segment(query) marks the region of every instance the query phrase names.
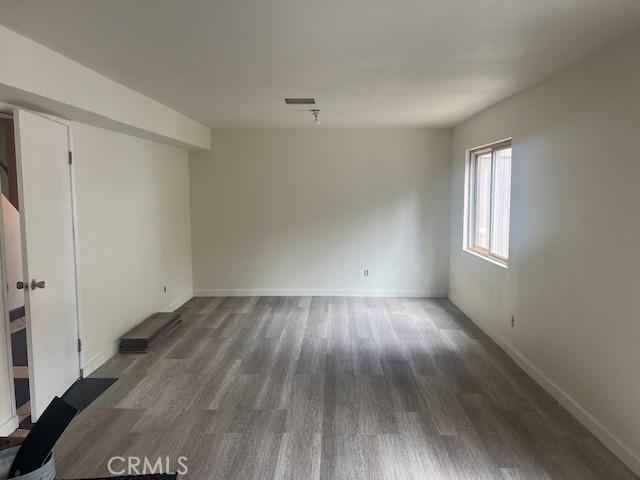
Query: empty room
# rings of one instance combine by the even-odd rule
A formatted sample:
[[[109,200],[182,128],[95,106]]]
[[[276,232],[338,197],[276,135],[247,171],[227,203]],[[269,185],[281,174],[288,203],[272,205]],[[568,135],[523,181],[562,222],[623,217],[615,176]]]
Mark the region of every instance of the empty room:
[[[640,473],[640,0],[55,0],[0,0],[0,318],[0,479],[291,480],[634,480]]]

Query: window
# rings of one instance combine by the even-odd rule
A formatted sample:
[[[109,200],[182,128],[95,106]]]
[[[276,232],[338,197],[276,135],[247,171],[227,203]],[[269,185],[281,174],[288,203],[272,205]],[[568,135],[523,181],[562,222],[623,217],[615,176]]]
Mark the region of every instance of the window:
[[[510,140],[470,150],[468,154],[466,177],[466,193],[465,230],[464,249],[507,267],[509,255],[509,227],[510,205],[511,171],[511,161],[512,151]]]

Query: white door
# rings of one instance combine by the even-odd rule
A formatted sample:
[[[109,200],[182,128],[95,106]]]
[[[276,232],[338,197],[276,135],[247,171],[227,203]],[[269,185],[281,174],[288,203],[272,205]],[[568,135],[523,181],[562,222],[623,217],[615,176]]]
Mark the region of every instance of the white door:
[[[32,420],[37,420],[54,396],[60,396],[79,378],[78,335],[77,328],[72,203],[69,162],[68,126],[37,114],[17,109],[14,114],[16,138],[17,164],[23,248],[25,293]]]

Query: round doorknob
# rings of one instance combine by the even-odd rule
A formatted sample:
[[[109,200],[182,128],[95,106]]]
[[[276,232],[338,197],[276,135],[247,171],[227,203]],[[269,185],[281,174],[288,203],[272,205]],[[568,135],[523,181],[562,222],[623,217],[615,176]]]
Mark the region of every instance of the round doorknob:
[[[32,279],[31,284],[31,289],[34,290],[37,288],[45,289],[45,281],[36,281],[36,279]]]
[[[20,289],[24,289],[26,286],[25,282],[19,281],[16,284],[16,288],[20,290]]]

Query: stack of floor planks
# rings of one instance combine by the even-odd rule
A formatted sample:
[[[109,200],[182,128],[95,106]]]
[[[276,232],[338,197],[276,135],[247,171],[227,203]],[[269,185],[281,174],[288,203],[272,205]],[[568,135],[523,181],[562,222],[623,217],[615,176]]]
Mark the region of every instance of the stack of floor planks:
[[[120,353],[146,353],[149,349],[154,341],[174,328],[181,323],[181,318],[180,314],[175,312],[169,313],[160,312],[152,315],[131,330],[120,339],[119,349]]]

